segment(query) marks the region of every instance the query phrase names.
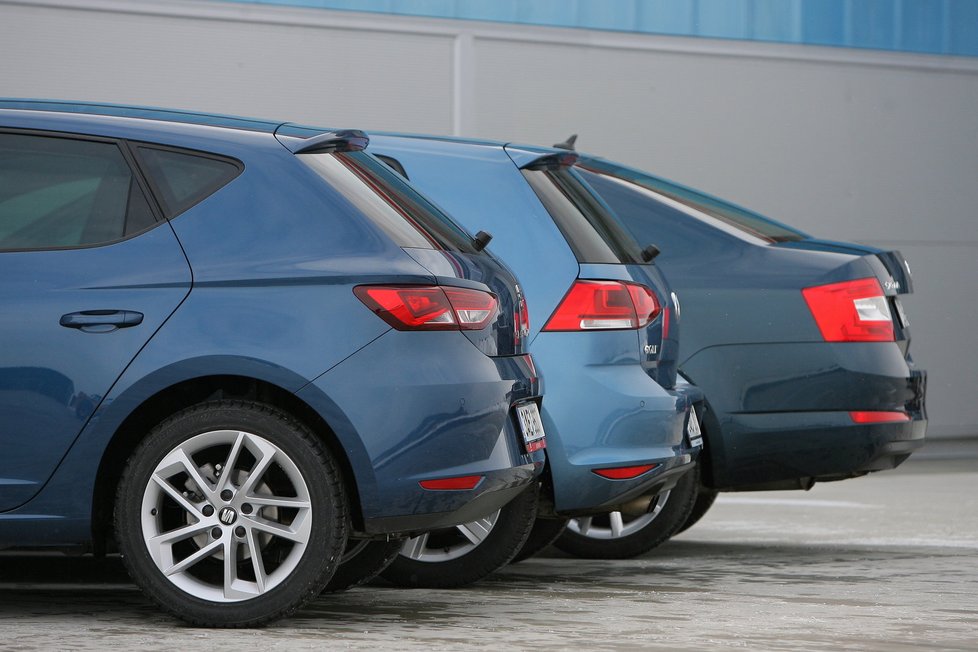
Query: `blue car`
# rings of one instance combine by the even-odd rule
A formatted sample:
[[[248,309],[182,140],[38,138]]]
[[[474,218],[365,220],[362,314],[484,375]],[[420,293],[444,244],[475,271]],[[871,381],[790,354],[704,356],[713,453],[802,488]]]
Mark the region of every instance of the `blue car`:
[[[574,170],[609,205],[641,245],[655,243],[662,252],[655,262],[665,271],[681,299],[685,318],[678,362],[681,373],[705,392],[706,408],[703,421],[704,451],[701,457],[701,482],[693,510],[679,530],[689,527],[709,509],[719,491],[808,489],[816,482],[835,481],[895,467],[923,444],[926,430],[926,373],[916,368],[909,351],[911,330],[899,297],[912,291],[911,269],[902,254],[852,243],[822,240],[729,203],[632,168],[582,154]],[[599,541],[573,522],[556,544],[566,551],[585,556],[600,556]],[[648,521],[649,538],[655,538],[672,525]]]
[[[679,485],[685,495],[693,496],[699,428],[694,406],[701,396],[697,389],[676,376],[680,313],[667,283],[653,263],[654,250],[642,250],[571,170],[577,155],[550,148],[530,148],[492,142],[374,134],[369,150],[399,171],[468,230],[493,235],[487,246],[513,268],[534,314],[524,337],[543,372],[547,398],[541,414],[547,435],[547,469],[536,516],[529,505],[514,501],[494,516],[456,529],[432,533],[407,541],[401,556],[382,575],[390,581],[409,586],[453,586],[476,579],[516,555],[522,557],[550,542],[570,516],[587,516],[619,511],[645,517],[662,509],[658,498]],[[687,506],[677,499],[661,520],[684,519]],[[524,540],[535,523],[539,532],[525,548]]]
[[[544,435],[539,420],[540,382],[527,349],[525,303],[509,270],[380,161],[362,151],[368,141],[362,132],[300,129],[289,124],[137,108],[8,100],[0,105],[0,430],[0,548],[43,547],[105,553],[118,547],[135,582],[166,610],[198,626],[253,626],[290,614],[328,585],[342,556],[367,543],[478,520],[535,486],[544,463]]]

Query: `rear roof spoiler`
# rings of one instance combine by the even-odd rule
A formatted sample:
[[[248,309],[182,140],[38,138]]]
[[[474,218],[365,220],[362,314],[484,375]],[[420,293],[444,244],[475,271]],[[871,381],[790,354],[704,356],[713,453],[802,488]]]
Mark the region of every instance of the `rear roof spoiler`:
[[[322,132],[306,137],[297,136],[307,129],[288,129],[286,124],[275,133],[277,139],[290,151],[295,154],[306,153],[327,153],[357,151],[363,151],[369,143],[369,137],[362,130],[339,130]]]
[[[519,162],[520,169],[533,170],[554,169],[573,166],[578,160],[579,156],[575,153],[567,151],[543,154],[526,162]]]

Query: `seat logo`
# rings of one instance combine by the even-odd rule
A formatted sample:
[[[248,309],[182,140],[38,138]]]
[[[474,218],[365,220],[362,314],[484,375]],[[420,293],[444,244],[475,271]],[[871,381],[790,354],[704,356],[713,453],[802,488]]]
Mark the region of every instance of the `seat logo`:
[[[229,525],[235,522],[237,515],[234,509],[228,508],[230,507],[225,507],[220,511],[219,516],[219,520],[225,525]]]

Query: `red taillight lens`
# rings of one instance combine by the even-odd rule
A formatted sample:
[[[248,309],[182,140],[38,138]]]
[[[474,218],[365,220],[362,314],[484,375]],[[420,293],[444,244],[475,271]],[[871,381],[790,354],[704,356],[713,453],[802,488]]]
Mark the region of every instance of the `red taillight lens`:
[[[489,293],[474,289],[430,286],[356,286],[354,290],[355,295],[376,314],[397,330],[481,330],[495,317],[498,305],[496,297]]]
[[[662,310],[652,290],[641,285],[616,281],[595,281],[577,280],[542,330],[547,331],[574,331],[624,329],[637,329],[645,326],[657,317]]]
[[[806,288],[801,291],[824,339],[829,342],[856,342],[895,341],[894,328],[888,302],[878,281],[875,277]]]
[[[483,478],[482,474],[465,476],[427,480],[420,481],[419,484],[422,488],[429,490],[470,490],[475,488]]]
[[[658,463],[646,465],[598,469],[593,469],[592,472],[602,477],[609,479],[621,480],[626,479],[633,479],[657,467]]]
[[[854,423],[862,424],[877,423],[885,423],[906,422],[910,420],[910,416],[907,413],[899,411],[851,411],[850,417]]]

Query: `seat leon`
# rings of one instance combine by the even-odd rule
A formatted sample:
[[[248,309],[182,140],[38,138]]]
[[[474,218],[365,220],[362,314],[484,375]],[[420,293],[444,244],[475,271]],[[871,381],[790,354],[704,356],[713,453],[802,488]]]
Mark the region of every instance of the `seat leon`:
[[[362,151],[368,142],[363,132],[302,129],[282,123],[128,107],[9,100],[0,102],[0,335],[0,548],[44,547],[105,553],[118,547],[135,582],[166,610],[196,625],[254,626],[291,613],[326,586],[351,543],[395,538],[483,518],[534,484],[543,464],[543,433],[539,425],[540,383],[519,328],[521,297],[511,273],[383,163]]]

